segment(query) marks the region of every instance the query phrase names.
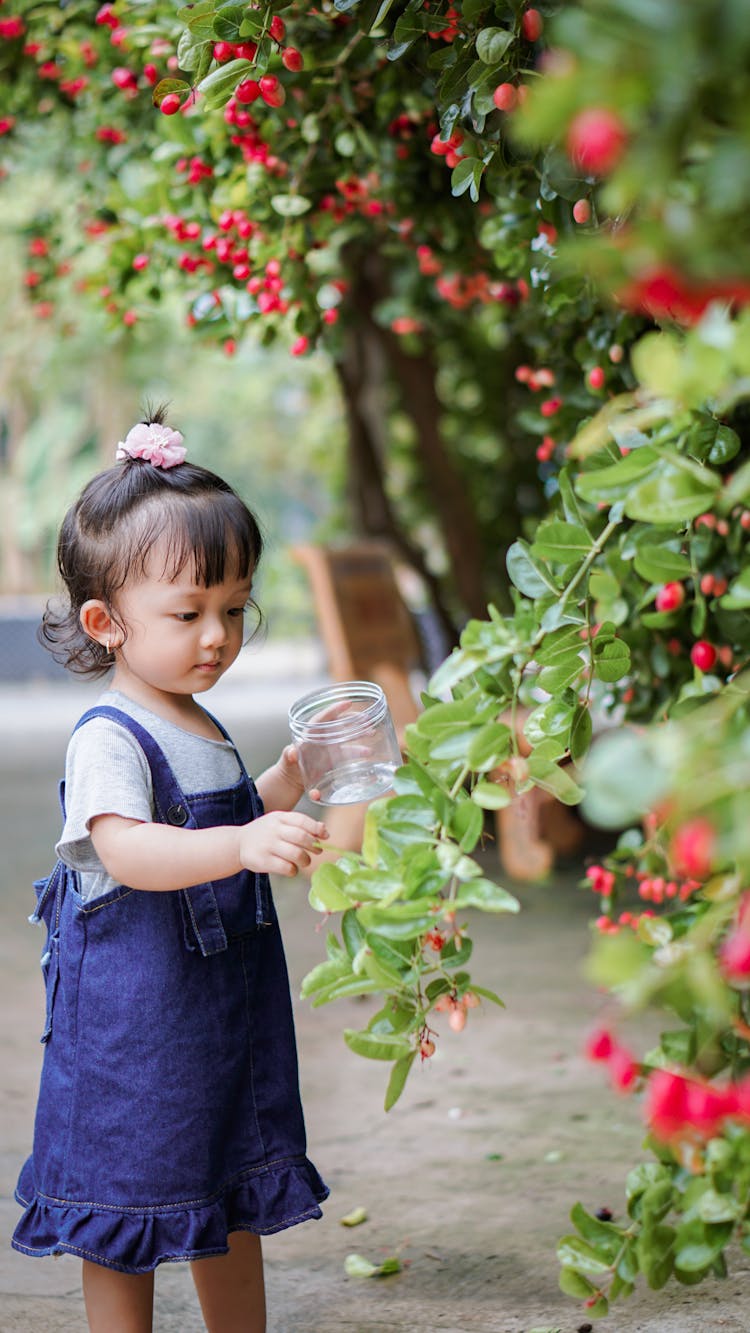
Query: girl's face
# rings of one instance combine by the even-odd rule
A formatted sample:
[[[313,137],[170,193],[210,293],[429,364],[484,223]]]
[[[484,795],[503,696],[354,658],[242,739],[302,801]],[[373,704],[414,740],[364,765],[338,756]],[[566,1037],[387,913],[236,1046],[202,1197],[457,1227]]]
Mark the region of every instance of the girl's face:
[[[172,579],[165,567],[165,546],[157,541],[147,563],[144,577],[123,587],[117,597],[116,614],[127,633],[121,644],[114,625],[112,641],[117,656],[113,687],[135,690],[155,701],[166,696],[186,696],[205,691],[215,684],[237,657],[244,640],[243,612],[251,594],[251,579],[237,576],[228,565],[228,575],[223,582],[208,588],[194,582],[194,571],[189,564]]]

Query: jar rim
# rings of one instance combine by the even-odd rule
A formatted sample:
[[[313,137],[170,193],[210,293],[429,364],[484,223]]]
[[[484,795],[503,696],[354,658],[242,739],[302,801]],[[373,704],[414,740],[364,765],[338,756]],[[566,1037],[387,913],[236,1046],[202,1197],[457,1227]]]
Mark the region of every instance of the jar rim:
[[[295,740],[332,741],[359,734],[381,721],[388,713],[387,699],[381,687],[374,682],[359,680],[337,683],[312,691],[295,701],[288,710],[289,727]],[[316,721],[315,714],[325,711],[326,707],[346,702],[359,703],[366,702],[366,706],[352,713],[326,720]]]

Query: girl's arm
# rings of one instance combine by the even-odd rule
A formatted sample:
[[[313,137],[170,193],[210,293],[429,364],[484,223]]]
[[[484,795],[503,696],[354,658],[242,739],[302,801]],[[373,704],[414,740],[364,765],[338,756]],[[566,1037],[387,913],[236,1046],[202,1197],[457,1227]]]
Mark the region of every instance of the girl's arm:
[[[143,822],[112,814],[99,815],[91,821],[91,840],[98,856],[110,876],[120,883],[139,890],[172,891],[237,874],[241,869],[291,876],[310,864],[312,856],[320,852],[320,840],[328,837],[325,825],[299,812],[273,811],[245,825],[195,829],[178,828],[158,823]]]

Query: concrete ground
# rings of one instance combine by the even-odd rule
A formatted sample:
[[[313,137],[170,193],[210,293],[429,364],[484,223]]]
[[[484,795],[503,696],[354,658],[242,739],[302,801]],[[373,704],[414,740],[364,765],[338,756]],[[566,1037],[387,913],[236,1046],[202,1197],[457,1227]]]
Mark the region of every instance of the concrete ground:
[[[585,1311],[558,1292],[554,1242],[569,1229],[568,1210],[578,1198],[591,1210],[605,1204],[622,1216],[624,1175],[641,1158],[639,1106],[608,1091],[600,1072],[581,1058],[582,1039],[604,1003],[580,977],[590,907],[572,869],[545,887],[522,887],[523,912],[516,918],[471,917],[475,948],[471,975],[505,997],[506,1011],[486,1005],[472,1013],[464,1033],[441,1032],[436,1055],[412,1076],[403,1098],[387,1116],[381,1109],[388,1067],[351,1055],[340,1036],[345,1026],[363,1027],[372,1008],[368,1000],[340,1002],[317,1010],[295,1000],[310,1155],[331,1187],[323,1221],[294,1228],[265,1241],[270,1333],[570,1333],[587,1327]],[[18,1167],[29,1150],[42,1047],[38,1044],[42,999],[38,965],[42,934],[27,924],[32,879],[48,869],[58,828],[56,790],[69,728],[96,692],[91,686],[6,687],[0,693],[0,1123],[0,1228],[0,1332],[69,1333],[86,1328],[75,1259],[31,1261],[6,1244],[19,1210],[11,1197]],[[251,768],[261,769],[284,744],[287,703],[316,683],[323,669],[315,651],[253,657],[206,700],[233,732]],[[653,1293],[644,1287],[600,1325],[613,1333],[746,1333],[750,1328],[749,1260],[737,1254],[728,1280]],[[325,954],[321,923],[306,903],[306,883],[284,881],[275,887],[296,998],[302,976]],[[198,1333],[203,1328],[186,1265],[167,1265],[158,1271],[155,1326],[159,1333]],[[404,1262],[401,1274],[384,1278],[346,1278],[343,1261],[353,1251],[377,1262],[394,1253]],[[357,1206],[367,1209],[367,1221],[354,1230],[339,1221]]]

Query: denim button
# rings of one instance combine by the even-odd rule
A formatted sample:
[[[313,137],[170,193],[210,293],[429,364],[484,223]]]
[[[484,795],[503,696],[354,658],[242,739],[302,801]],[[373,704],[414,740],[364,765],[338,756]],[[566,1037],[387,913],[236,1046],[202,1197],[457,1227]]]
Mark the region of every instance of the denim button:
[[[188,816],[188,812],[183,804],[174,804],[167,811],[167,819],[171,824],[179,826],[183,825],[187,822]]]

